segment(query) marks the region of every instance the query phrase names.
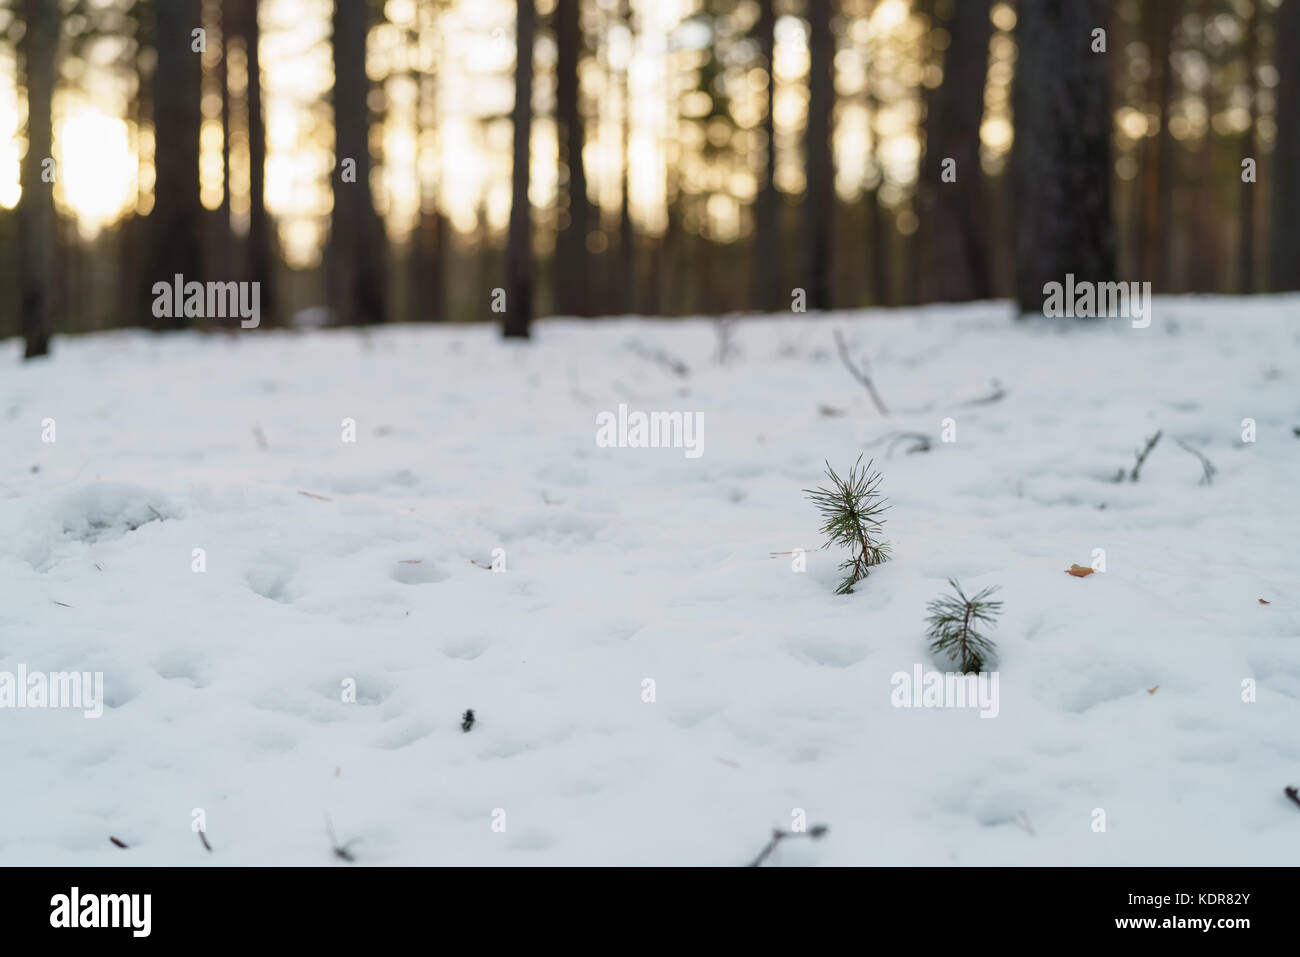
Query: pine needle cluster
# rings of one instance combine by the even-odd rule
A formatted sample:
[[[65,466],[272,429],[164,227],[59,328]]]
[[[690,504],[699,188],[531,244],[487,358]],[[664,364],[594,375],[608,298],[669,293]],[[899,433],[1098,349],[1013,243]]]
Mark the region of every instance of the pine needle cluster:
[[[836,590],[836,594],[850,594],[857,582],[868,576],[870,567],[881,564],[887,559],[890,549],[881,534],[884,523],[882,514],[888,507],[884,498],[878,490],[882,477],[879,472],[872,472],[872,460],[863,467],[860,456],[846,478],[842,478],[826,463],[827,473],[832,487],[804,491],[821,513],[823,523],[820,530],[828,539],[822,547],[840,546],[850,549],[850,557],[838,567],[847,574]]]
[[[929,603],[928,633],[931,653],[941,655],[958,664],[962,673],[978,673],[985,670],[985,665],[995,652],[995,643],[980,631],[981,626],[992,625],[999,613],[1003,602],[988,599],[997,590],[996,586],[985,588],[968,598],[954,578],[948,580],[957,597],[944,596]]]

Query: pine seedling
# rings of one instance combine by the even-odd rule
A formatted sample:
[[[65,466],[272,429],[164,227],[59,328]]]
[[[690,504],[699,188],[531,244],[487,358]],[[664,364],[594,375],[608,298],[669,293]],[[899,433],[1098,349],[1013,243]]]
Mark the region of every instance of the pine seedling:
[[[948,579],[957,597],[944,596],[929,603],[928,633],[931,653],[943,656],[958,663],[963,673],[978,673],[983,671],[986,662],[996,650],[993,642],[979,631],[980,626],[992,624],[1000,612],[1002,601],[989,601],[989,596],[998,589],[994,586],[985,588],[968,599],[955,579]]]
[[[881,534],[884,522],[882,514],[888,507],[878,490],[882,477],[879,472],[872,472],[872,461],[861,467],[861,455],[844,480],[826,462],[827,474],[831,481],[831,487],[804,491],[822,514],[823,523],[820,530],[827,538],[824,549],[836,545],[850,549],[850,557],[838,567],[847,574],[836,590],[836,594],[850,594],[857,582],[868,576],[870,567],[883,563],[891,551]]]

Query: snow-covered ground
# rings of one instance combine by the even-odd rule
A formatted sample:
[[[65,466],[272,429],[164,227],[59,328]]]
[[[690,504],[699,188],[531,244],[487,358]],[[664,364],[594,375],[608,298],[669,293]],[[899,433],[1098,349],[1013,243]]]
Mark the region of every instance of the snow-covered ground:
[[[1151,328],[1046,320],[1015,324],[1005,304],[738,321],[731,336],[738,354],[719,365],[713,322],[540,322],[531,345],[503,344],[489,326],[160,337],[127,332],[58,340],[52,361],[21,366],[17,342],[0,343],[0,671],[104,673],[104,712],[0,708],[0,864],[333,864],[325,818],[359,864],[742,864],[798,812],[831,828],[825,839],[783,842],[772,864],[1293,864],[1300,861],[1300,812],[1282,793],[1300,774],[1300,299],[1158,299]],[[945,667],[927,654],[923,618],[953,576],[968,590],[1000,585],[998,712],[894,707],[892,675]],[[834,595],[840,554],[816,551],[818,516],[802,491],[822,483],[823,459],[843,472],[864,451],[883,472],[893,557],[849,596]],[[703,451],[598,447],[596,417],[619,408],[701,414]],[[870,365],[890,415],[882,417],[836,356],[835,327]],[[1112,480],[1157,429],[1164,433],[1135,483]],[[920,453],[875,441],[896,430],[925,433],[932,448]],[[1072,578],[1064,569],[1091,563],[1104,548],[1106,572]],[[1204,452],[1218,469],[1207,487],[1198,460],[1175,440]],[[203,809],[211,855],[191,829],[195,809]],[[806,574],[786,554],[808,548]]]

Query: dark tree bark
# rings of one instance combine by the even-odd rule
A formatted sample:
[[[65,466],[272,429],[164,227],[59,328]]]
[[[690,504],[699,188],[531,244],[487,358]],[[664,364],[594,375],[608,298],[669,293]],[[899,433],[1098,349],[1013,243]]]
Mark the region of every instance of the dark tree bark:
[[[27,126],[27,150],[19,170],[22,190],[17,212],[20,282],[20,327],[24,342],[24,360],[46,355],[53,330],[57,291],[56,272],[57,259],[56,224],[52,177],[44,176],[46,161],[52,157],[52,108],[61,20],[60,0],[24,0],[21,15],[26,29],[18,49],[24,65],[28,109]]]
[[[775,79],[773,64],[775,41],[775,0],[759,0],[759,17],[756,32],[762,66],[767,78],[766,105],[762,126],[765,143],[761,183],[755,211],[755,257],[753,268],[755,306],[762,312],[771,313],[778,309],[781,270],[778,256],[780,223],[779,219],[780,201],[774,180],[776,161],[776,146],[774,121]]]
[[[1276,62],[1279,74],[1276,116],[1277,135],[1273,161],[1273,186],[1271,236],[1270,283],[1274,291],[1300,290],[1300,160],[1300,53],[1300,0],[1284,0],[1276,15]]]
[[[1036,0],[1019,5],[1018,50],[1014,90],[1016,131],[1013,159],[1016,202],[1017,298],[1021,314],[1042,312],[1045,284],[1064,281],[1069,272],[1079,281],[1104,282],[1114,280],[1115,262],[1113,225],[1110,204],[1110,123],[1104,54],[1091,52],[1092,30],[1105,23],[1106,0]]]
[[[832,0],[809,0],[807,13],[809,24],[809,94],[807,124],[805,136],[806,166],[806,184],[804,201],[805,275],[808,308],[815,311],[828,310],[832,305],[832,256],[835,196],[832,144],[832,118],[835,99],[834,86],[834,39],[831,28]]]
[[[373,205],[370,183],[371,161],[369,142],[369,81],[366,72],[366,41],[369,24],[368,0],[335,0],[332,42],[335,77],[333,99],[337,167],[333,175],[333,212],[328,253],[329,297],[338,325],[383,323],[387,317],[385,258],[386,239],[382,223]],[[344,172],[349,160],[355,162],[355,180]]]
[[[265,168],[267,151],[260,68],[260,27],[258,19],[258,0],[225,0],[224,14],[230,19],[233,33],[243,39],[247,56],[247,97],[250,173],[250,216],[247,243],[245,275],[238,277],[260,283],[260,306],[263,325],[282,324],[276,305],[273,277],[273,253],[272,230],[265,203]]]
[[[632,129],[630,79],[630,64],[624,64],[620,76],[622,100],[622,157],[619,238],[618,242],[620,262],[619,271],[622,281],[619,299],[620,311],[628,315],[635,313],[637,278],[637,261],[634,230],[631,212],[631,133]],[[635,32],[629,0],[620,0],[619,16],[632,34],[635,44]]]
[[[591,314],[591,266],[586,243],[589,224],[589,204],[582,152],[585,139],[585,131],[580,99],[579,70],[583,41],[580,20],[581,0],[557,0],[555,15],[556,55],[556,109],[558,158],[567,203],[568,221],[557,236],[556,257],[556,299],[559,313],[584,317]]]
[[[920,296],[923,301],[963,301],[992,298],[993,292],[989,250],[993,247],[984,204],[984,178],[980,162],[980,128],[983,114],[989,43],[992,35],[991,0],[964,0],[955,4],[953,18],[946,24],[950,37],[941,84],[930,99],[925,124],[925,142],[917,200],[920,229],[921,283]],[[945,160],[955,161],[955,182],[943,181]]]
[[[867,118],[871,139],[872,160],[879,172],[877,183],[864,195],[866,219],[868,273],[870,289],[870,301],[877,306],[887,306],[893,302],[890,273],[890,233],[887,220],[889,213],[881,204],[879,190],[884,181],[879,144],[879,117],[881,105],[874,87],[874,63],[869,68],[867,83]]]
[[[155,166],[154,207],[150,216],[151,264],[144,277],[150,287],[157,282],[172,283],[176,275],[184,276],[184,281],[205,281],[202,245],[203,210],[200,198],[199,164],[201,53],[194,50],[192,31],[201,27],[200,0],[154,0],[156,65],[153,86],[155,141]],[[184,328],[188,321],[182,316],[169,319],[151,319],[160,328]]]
[[[532,221],[530,201],[528,195],[532,107],[533,51],[536,15],[533,0],[517,0],[515,94],[513,116],[514,138],[513,147],[512,198],[506,252],[506,308],[503,325],[503,335],[507,338],[529,338],[532,313]]]
[[[1263,0],[1252,0],[1250,15],[1245,25],[1244,56],[1247,75],[1246,83],[1249,93],[1248,124],[1243,137],[1242,157],[1258,160],[1256,134],[1258,87],[1258,34],[1260,27],[1260,8]],[[1244,179],[1240,182],[1238,254],[1238,292],[1248,294],[1254,291],[1255,260],[1254,254],[1255,236],[1255,184]]]

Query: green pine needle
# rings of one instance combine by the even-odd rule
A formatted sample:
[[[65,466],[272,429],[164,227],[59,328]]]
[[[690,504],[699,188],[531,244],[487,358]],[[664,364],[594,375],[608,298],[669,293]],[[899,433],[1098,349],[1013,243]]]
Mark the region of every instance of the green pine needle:
[[[870,567],[881,564],[888,558],[890,547],[881,536],[884,523],[881,515],[888,507],[878,489],[883,476],[872,470],[872,460],[862,467],[861,455],[844,480],[826,463],[827,474],[831,481],[831,489],[803,490],[821,513],[823,523],[820,530],[828,539],[822,548],[838,546],[850,549],[850,558],[838,567],[847,574],[836,590],[836,594],[850,594],[856,583],[868,575]]]
[[[989,586],[968,599],[955,579],[948,579],[957,597],[945,596],[930,602],[927,608],[931,614],[927,620],[930,652],[959,664],[962,673],[978,673],[984,671],[986,662],[995,654],[995,644],[978,629],[980,625],[992,625],[999,613],[1003,602],[987,600],[998,588]]]

